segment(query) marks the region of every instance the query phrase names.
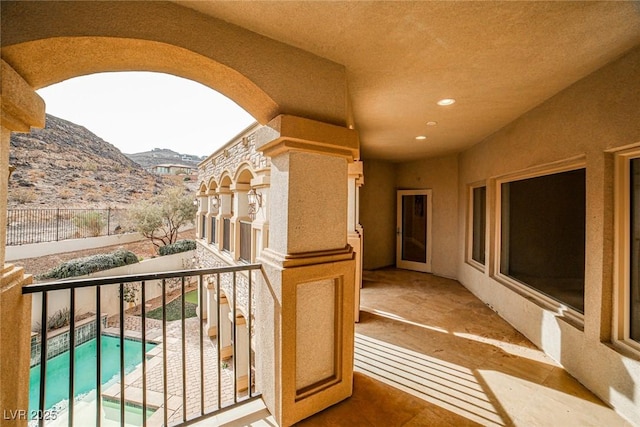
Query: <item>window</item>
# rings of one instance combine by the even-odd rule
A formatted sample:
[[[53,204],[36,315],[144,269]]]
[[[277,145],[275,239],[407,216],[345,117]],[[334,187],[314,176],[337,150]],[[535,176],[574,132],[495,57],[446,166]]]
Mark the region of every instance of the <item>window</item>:
[[[586,200],[585,169],[576,169],[547,175],[501,183],[500,190],[501,209],[500,214],[500,273],[511,278],[532,289],[579,312],[584,314],[585,242],[585,216]]]
[[[630,237],[630,257],[629,261],[630,269],[630,276],[628,304],[629,316],[629,338],[640,343],[640,238],[640,158],[635,158],[630,161]]]
[[[471,188],[471,259],[481,264],[485,264],[486,221],[486,186],[479,187]]]
[[[251,222],[240,221],[240,226],[240,260],[244,261],[248,263],[251,262],[251,240],[252,226]]]
[[[230,218],[224,218],[223,221],[223,245],[222,249],[227,252],[231,250],[230,242],[231,226],[231,222]]]

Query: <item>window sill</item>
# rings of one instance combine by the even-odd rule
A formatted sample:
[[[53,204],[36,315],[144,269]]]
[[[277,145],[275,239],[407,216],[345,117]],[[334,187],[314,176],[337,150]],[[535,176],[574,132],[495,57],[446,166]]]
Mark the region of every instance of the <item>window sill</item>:
[[[482,264],[470,258],[465,261],[465,263],[484,274],[486,271],[486,265],[484,264]]]
[[[630,340],[614,340],[611,342],[602,342],[609,347],[614,351],[624,357],[640,362],[640,343]]]
[[[495,274],[493,279],[528,300],[545,310],[553,313],[558,319],[583,332],[584,332],[584,314],[577,311],[525,285],[510,277],[500,274]]]

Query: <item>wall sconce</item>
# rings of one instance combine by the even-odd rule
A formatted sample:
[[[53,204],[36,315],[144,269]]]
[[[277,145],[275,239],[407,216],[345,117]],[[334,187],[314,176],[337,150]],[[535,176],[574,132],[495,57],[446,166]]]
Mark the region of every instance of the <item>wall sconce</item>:
[[[262,206],[262,194],[256,192],[256,190],[252,188],[247,194],[248,200],[248,213],[251,220],[254,220],[257,212]]]
[[[210,202],[211,204],[211,209],[212,211],[216,211],[219,209],[220,203],[220,199],[218,195],[213,195],[211,198]]]
[[[214,194],[211,198],[211,212],[215,212],[217,213],[220,208],[220,196],[219,196],[216,194]]]

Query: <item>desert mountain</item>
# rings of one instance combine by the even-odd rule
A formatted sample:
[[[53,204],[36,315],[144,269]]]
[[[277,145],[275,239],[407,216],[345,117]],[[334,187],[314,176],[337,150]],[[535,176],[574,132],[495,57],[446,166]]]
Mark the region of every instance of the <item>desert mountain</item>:
[[[9,208],[50,207],[123,207],[138,199],[145,198],[160,191],[166,186],[176,184],[145,171],[141,166],[125,156],[115,147],[82,126],[70,122],[47,114],[45,129],[34,129],[29,133],[15,134],[11,135],[10,152],[10,164],[16,168],[9,181]]]
[[[204,159],[196,155],[182,154],[169,149],[164,149],[156,148],[150,151],[130,154],[123,154],[146,169],[156,165],[167,164],[176,164],[195,167]]]

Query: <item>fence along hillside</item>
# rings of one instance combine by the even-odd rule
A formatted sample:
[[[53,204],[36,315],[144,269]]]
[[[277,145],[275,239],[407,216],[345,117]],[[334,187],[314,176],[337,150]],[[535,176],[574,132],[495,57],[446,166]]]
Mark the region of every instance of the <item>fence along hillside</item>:
[[[55,208],[53,209],[8,209],[7,234],[6,246],[12,246],[35,243],[39,243],[81,238],[105,236],[124,232],[123,222],[126,209],[67,209]]]

